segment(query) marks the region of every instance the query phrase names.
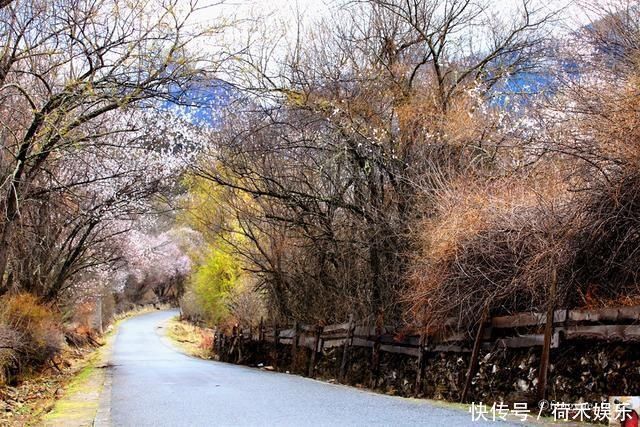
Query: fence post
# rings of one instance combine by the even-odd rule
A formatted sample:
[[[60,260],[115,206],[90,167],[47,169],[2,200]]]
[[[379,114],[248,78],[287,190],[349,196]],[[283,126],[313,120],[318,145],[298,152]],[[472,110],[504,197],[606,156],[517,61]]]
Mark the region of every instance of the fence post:
[[[220,358],[221,361],[227,361],[227,359],[225,355],[224,354],[226,350],[226,337],[224,333],[221,334],[221,338],[220,347],[221,347]]]
[[[317,353],[319,350],[319,344],[321,339],[321,335],[324,327],[318,325],[316,328],[316,332],[314,342],[313,351],[312,351],[310,364],[308,370],[308,376],[312,378],[314,377],[316,368]]]
[[[489,311],[488,305],[485,305],[478,327],[467,372],[465,383],[462,392],[460,400],[461,403],[465,403],[467,399],[468,393],[471,386],[473,375],[474,377],[478,366],[478,360]]]
[[[228,361],[232,362],[233,358],[233,352],[237,350],[238,338],[238,327],[236,323],[232,328],[231,343],[231,345],[228,354]]]
[[[296,362],[297,351],[298,345],[298,322],[294,320],[293,325],[293,334],[292,338],[291,355],[291,368],[293,372]]]
[[[414,392],[416,396],[420,394],[422,390],[422,379],[424,375],[425,368],[426,362],[426,348],[427,334],[423,331],[420,335],[419,341],[418,356],[416,378]]]
[[[239,324],[239,331],[237,341],[237,361],[236,363],[240,364],[242,361],[242,347],[244,342],[245,334],[244,336],[244,331],[241,324],[240,326]]]
[[[98,331],[101,336],[104,332],[103,329],[103,319],[102,300],[102,296],[98,296],[96,304],[97,322]]]
[[[551,342],[553,333],[553,328],[557,282],[557,271],[555,266],[554,266],[551,273],[551,280],[545,326],[543,347],[541,356],[538,380],[538,388],[537,392],[538,400],[541,401],[545,399],[548,379],[548,370],[549,366]]]
[[[274,339],[273,352],[273,364],[274,370],[277,370],[278,362],[278,353],[279,333],[278,326],[277,322],[274,323],[273,332]]]
[[[370,386],[371,388],[375,388],[378,376],[380,361],[381,336],[383,331],[384,323],[384,316],[382,312],[377,315],[375,331],[376,337],[373,347],[372,354],[372,368]]]
[[[342,382],[346,378],[347,367],[349,356],[349,348],[352,344],[353,337],[354,333],[354,318],[353,314],[350,314],[349,317],[347,333],[346,339],[344,343],[343,350],[342,358],[339,375],[339,378]]]

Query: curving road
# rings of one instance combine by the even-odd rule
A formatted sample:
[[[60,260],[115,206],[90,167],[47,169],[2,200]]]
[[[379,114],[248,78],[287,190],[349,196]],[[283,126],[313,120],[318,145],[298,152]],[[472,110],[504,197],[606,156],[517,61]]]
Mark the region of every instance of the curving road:
[[[103,399],[101,413],[109,413],[107,424],[115,426],[255,426],[274,425],[278,426],[329,425],[394,425],[463,426],[480,424],[471,422],[470,415],[462,410],[443,408],[427,401],[386,396],[339,385],[334,385],[296,376],[271,372],[240,366],[196,359],[182,354],[171,348],[161,336],[160,326],[178,312],[163,311],[132,318],[122,323],[113,347],[110,399]]]

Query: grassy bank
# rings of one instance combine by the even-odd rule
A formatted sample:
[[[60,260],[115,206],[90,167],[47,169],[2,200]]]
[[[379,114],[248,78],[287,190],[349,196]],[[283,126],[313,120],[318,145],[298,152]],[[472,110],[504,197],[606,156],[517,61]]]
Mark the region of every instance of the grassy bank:
[[[180,320],[176,317],[169,320],[164,326],[165,335],[171,343],[182,352],[194,357],[205,359],[213,359],[213,354],[212,350],[213,346],[213,335],[212,331],[192,324],[188,322]]]

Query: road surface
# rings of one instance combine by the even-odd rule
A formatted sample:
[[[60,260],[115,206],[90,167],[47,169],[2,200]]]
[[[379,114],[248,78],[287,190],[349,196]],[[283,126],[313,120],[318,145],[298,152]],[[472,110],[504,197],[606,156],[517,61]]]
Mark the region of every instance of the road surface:
[[[113,348],[110,403],[110,425],[117,426],[270,426],[338,425],[343,426],[394,425],[455,426],[480,425],[471,422],[470,414],[462,410],[444,408],[425,401],[387,396],[344,386],[325,383],[297,376],[272,372],[241,366],[197,359],[181,354],[168,344],[159,327],[177,313],[173,311],[162,311],[131,318],[121,324]]]

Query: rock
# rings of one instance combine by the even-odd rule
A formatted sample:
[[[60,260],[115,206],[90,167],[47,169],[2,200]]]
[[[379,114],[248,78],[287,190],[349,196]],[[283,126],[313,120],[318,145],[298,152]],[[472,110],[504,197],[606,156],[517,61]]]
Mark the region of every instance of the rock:
[[[527,378],[530,380],[532,380],[537,377],[536,373],[536,369],[534,368],[530,368],[529,371]]]
[[[525,392],[529,390],[529,385],[528,381],[522,379],[518,379],[520,380],[517,380],[517,386],[519,390]]]

